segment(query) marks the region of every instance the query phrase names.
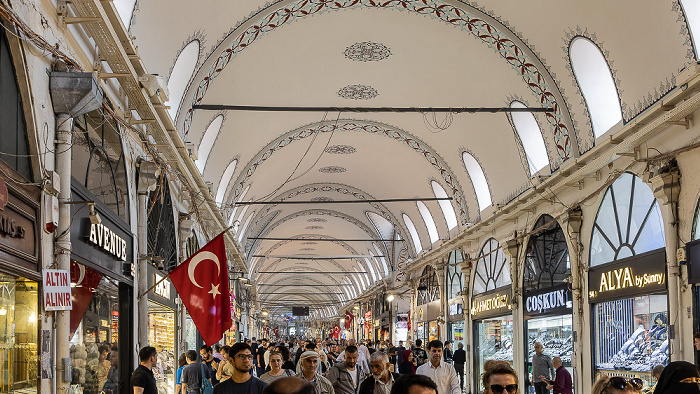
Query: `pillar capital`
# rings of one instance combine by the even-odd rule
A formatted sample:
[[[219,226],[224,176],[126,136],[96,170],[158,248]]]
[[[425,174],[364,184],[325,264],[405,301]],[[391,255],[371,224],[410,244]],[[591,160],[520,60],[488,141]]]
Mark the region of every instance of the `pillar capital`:
[[[667,164],[655,171],[651,172],[649,180],[651,184],[653,193],[655,197],[661,204],[666,205],[673,203],[677,203],[680,192],[680,179],[681,175],[677,166],[674,162]]]
[[[140,159],[138,162],[138,179],[137,190],[139,194],[147,194],[151,191],[155,190],[156,185],[158,178],[160,174],[160,169],[155,163],[146,160]]]
[[[514,238],[504,242],[504,252],[510,256],[511,260],[516,260],[518,256],[519,247],[521,243],[519,239],[515,238]]]

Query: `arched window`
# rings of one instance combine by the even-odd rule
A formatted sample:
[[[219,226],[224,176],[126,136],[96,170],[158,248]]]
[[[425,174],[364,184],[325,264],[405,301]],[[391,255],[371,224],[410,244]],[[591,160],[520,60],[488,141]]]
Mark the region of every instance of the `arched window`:
[[[234,221],[236,217],[236,214],[240,205],[234,205],[232,212],[229,218],[229,222],[228,224],[229,226],[233,225]],[[237,202],[242,202],[250,188],[249,184],[243,191],[236,201]]]
[[[508,261],[499,244],[495,239],[491,238],[485,243],[480,252],[475,271],[473,290],[474,295],[497,289],[511,284],[510,269]]]
[[[621,104],[612,74],[602,53],[594,43],[584,37],[577,37],[572,40],[569,49],[569,55],[572,69],[583,95],[589,111],[595,137],[599,137],[620,121],[622,120]]]
[[[549,164],[549,160],[541,130],[534,116],[529,112],[513,112],[511,115],[514,126],[522,144],[528,163],[530,175],[533,175]],[[514,100],[511,104],[511,108],[527,108],[524,104]]]
[[[688,27],[696,54],[696,59],[698,56],[698,49],[697,47],[698,39],[700,39],[700,3],[696,0],[681,0],[680,2],[682,6]]]
[[[456,214],[452,205],[449,200],[439,200],[438,202],[441,209],[447,225],[449,230],[451,230],[456,227],[458,223],[457,219]],[[448,195],[439,183],[435,181],[431,181],[431,186],[433,190],[434,194],[436,198],[448,198]]]
[[[692,233],[692,240],[695,240],[700,239],[700,202],[699,200],[696,210],[694,219],[694,223]]]
[[[234,172],[237,165],[237,160],[233,160],[227,167],[224,172],[222,176],[217,189],[216,198],[216,203],[220,205],[223,201]]]
[[[246,231],[252,220],[255,215],[256,211],[253,211],[248,217],[245,221],[238,234],[238,241],[240,242],[243,238],[246,232]],[[244,212],[241,217],[242,220],[243,216],[243,215],[246,212]]]
[[[106,204],[109,208],[125,221],[129,223],[129,203],[126,170],[121,138],[118,125],[114,119],[101,110],[97,110],[74,119],[74,124],[72,153],[72,175],[96,197]]]
[[[448,263],[446,271],[447,295],[448,300],[459,297],[463,287],[463,275],[459,264],[464,260],[461,251],[456,250],[450,252],[448,259]]]
[[[608,188],[598,211],[593,229],[590,252],[590,266],[595,266],[665,247],[665,240],[661,213],[657,202],[649,186],[644,183],[641,179],[630,173],[624,173]]]
[[[224,119],[223,115],[217,115],[208,126],[200,142],[198,149],[197,159],[195,163],[200,172],[203,173],[210,153],[216,139],[220,131]]]
[[[181,102],[188,84],[193,74],[198,61],[199,56],[200,44],[198,40],[193,40],[185,46],[178,56],[168,80],[169,101],[165,105],[170,105],[169,113],[172,119],[175,120],[180,107]]]
[[[432,244],[438,241],[439,237],[436,225],[432,216],[432,215],[426,205],[421,201],[417,201],[416,203],[420,214],[425,224],[428,231],[429,237]]]
[[[370,273],[372,277],[372,281],[373,283],[377,281],[378,280],[376,272],[373,266],[366,257],[365,260],[365,264],[368,268],[368,270]],[[358,264],[360,264],[359,261],[358,259]]]
[[[384,273],[385,275],[389,275],[389,270],[386,259],[384,256],[384,254],[378,246],[374,243],[372,243],[372,245],[377,254],[378,257],[382,264],[383,270],[384,268]]]
[[[463,161],[474,188],[480,210],[482,211],[492,204],[491,194],[482,167],[474,157],[469,152],[463,152]]]
[[[124,25],[128,30],[133,12],[136,4],[136,0],[114,0],[114,4],[122,21]]]
[[[413,242],[416,254],[422,251],[422,247],[419,235],[412,221],[408,215],[404,214],[402,216],[405,224],[408,230]]]
[[[240,214],[236,220],[237,221],[233,223],[234,228],[233,229],[234,233],[240,235],[239,231],[241,227],[243,218],[244,218],[248,209],[251,205],[245,205],[241,211]]]
[[[365,279],[364,274],[361,273],[362,270],[358,270],[357,267],[353,267],[354,272],[356,273],[360,282],[362,287],[361,290],[364,291],[368,288],[368,284]]]
[[[423,271],[418,283],[417,305],[423,305],[440,299],[440,292],[438,278],[435,269],[431,266],[426,266]]]
[[[167,179],[164,176],[154,191],[150,192],[148,201],[147,238],[147,246],[148,254],[152,256],[157,256],[163,259],[163,268],[166,272],[170,272],[178,263],[176,242],[177,238],[174,211]]]
[[[542,289],[563,283],[570,274],[570,261],[565,236],[559,224],[550,215],[541,215],[534,227],[538,232],[530,237],[527,248],[525,261],[524,288],[528,290]]]
[[[6,38],[4,28],[0,28],[0,109],[0,142],[0,159],[28,180],[32,180],[30,153],[21,96],[18,85],[11,55]]]

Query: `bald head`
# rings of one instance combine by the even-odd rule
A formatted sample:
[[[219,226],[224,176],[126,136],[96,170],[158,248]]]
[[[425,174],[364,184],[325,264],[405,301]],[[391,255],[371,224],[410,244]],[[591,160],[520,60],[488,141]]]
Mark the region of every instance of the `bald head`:
[[[284,377],[274,381],[264,389],[263,394],[315,394],[315,389],[313,385],[300,378],[294,377]]]
[[[563,365],[563,363],[560,357],[554,357],[552,360],[553,367],[556,369]]]

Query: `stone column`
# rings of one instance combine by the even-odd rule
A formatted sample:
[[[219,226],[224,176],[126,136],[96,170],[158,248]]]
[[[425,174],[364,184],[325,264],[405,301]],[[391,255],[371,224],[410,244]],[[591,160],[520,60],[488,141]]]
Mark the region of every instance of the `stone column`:
[[[691,299],[687,284],[682,279],[681,268],[677,260],[676,253],[678,246],[678,198],[680,191],[680,179],[681,175],[674,162],[663,164],[649,180],[654,194],[659,204],[662,215],[664,226],[668,280],[669,314],[669,323],[675,332],[675,339],[669,339],[670,347],[671,361],[694,360],[692,322],[691,314],[683,313],[682,307],[691,305],[692,301],[683,302],[683,298]]]
[[[147,266],[148,262],[147,233],[147,224],[148,198],[149,192],[155,189],[159,172],[158,168],[154,163],[143,160],[138,161],[138,183],[137,187],[138,197],[138,232],[137,236],[138,244],[138,258],[136,274],[134,279],[137,285],[137,328],[138,332],[137,345],[137,350],[148,345],[148,295],[144,295],[148,287]]]
[[[471,263],[461,263],[460,266],[463,277],[463,288],[462,292],[464,324],[464,335],[466,356],[465,371],[465,388],[467,393],[473,392],[472,385],[473,381],[471,373],[474,369],[473,360],[476,358],[473,346],[474,342],[474,331],[472,326],[471,313],[471,303],[470,288],[469,284],[471,283]]]
[[[521,239],[514,238],[505,242],[504,251],[510,258],[511,292],[513,319],[513,367],[523,383],[528,372],[525,370],[526,356],[522,350],[525,349],[525,344],[527,340],[524,333],[524,320],[522,304],[522,284],[520,278],[520,263],[519,265],[521,249]]]

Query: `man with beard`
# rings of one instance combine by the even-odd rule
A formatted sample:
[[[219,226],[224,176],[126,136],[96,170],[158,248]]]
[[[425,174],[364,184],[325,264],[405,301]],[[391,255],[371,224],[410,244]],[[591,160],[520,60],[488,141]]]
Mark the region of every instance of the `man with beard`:
[[[235,343],[230,349],[228,356],[228,362],[234,365],[234,369],[232,377],[216,385],[213,390],[213,394],[261,394],[268,384],[251,375],[253,364],[253,357],[250,346],[244,343]]]
[[[301,378],[314,386],[316,390],[316,394],[335,394],[334,388],[330,381],[324,377],[316,373],[319,361],[319,356],[317,352],[313,351],[307,351],[301,354],[299,363],[301,366],[302,372],[295,376]]]
[[[346,347],[343,362],[338,363],[328,370],[326,377],[332,384],[337,394],[353,394],[357,392],[357,388],[365,378],[365,373],[357,364],[359,357],[359,352],[356,346],[350,345]]]
[[[399,378],[399,374],[391,372],[390,369],[391,362],[385,353],[378,351],[370,355],[370,367],[372,375],[366,378],[362,383],[359,390],[359,394],[389,394],[393,386],[395,380]]]
[[[115,394],[118,392],[119,380],[119,371],[118,367],[119,363],[119,352],[118,347],[112,345],[109,359],[111,366],[107,375],[107,378],[102,390],[107,394]]]
[[[441,394],[461,394],[462,390],[460,389],[459,382],[456,371],[452,365],[444,361],[443,356],[443,343],[438,340],[432,340],[428,345],[429,361],[416,369],[416,374],[428,376],[435,382],[438,388],[437,392]]]

